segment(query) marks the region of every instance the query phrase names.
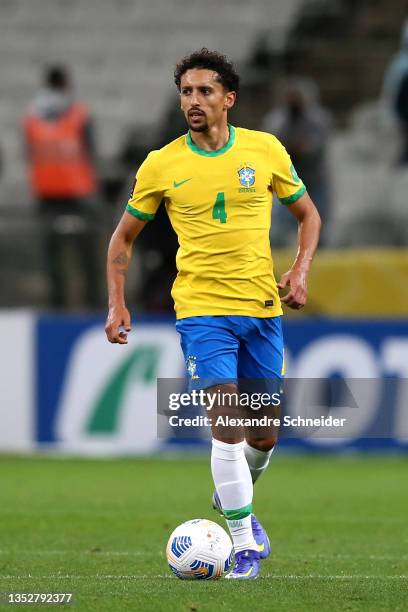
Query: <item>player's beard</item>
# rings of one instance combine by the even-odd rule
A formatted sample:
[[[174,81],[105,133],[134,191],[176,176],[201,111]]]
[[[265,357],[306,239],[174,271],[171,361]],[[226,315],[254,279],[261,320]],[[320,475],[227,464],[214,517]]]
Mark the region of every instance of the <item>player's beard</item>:
[[[189,126],[190,130],[196,132],[203,132],[208,131],[209,126],[208,125],[207,121],[205,121],[204,124],[203,124],[199,126],[192,126],[190,123]]]
[[[203,132],[208,131],[209,127],[208,124],[207,119],[204,114],[202,117],[203,118],[203,122],[199,124],[193,125],[188,115],[187,120],[188,126],[191,131],[198,132]]]

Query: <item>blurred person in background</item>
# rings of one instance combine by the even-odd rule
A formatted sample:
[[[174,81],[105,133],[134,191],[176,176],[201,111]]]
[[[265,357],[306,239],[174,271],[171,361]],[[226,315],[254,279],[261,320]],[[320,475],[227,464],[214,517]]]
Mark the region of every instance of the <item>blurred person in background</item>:
[[[64,266],[66,246],[72,246],[81,259],[77,270],[83,277],[85,299],[87,307],[96,308],[99,304],[97,252],[92,221],[97,199],[97,182],[95,166],[95,151],[92,124],[89,110],[86,105],[75,100],[68,70],[63,66],[53,66],[46,69],[43,86],[34,98],[24,119],[23,126],[30,184],[33,195],[37,202],[45,237],[46,264],[51,288],[51,302],[54,309],[67,306],[68,271]]]
[[[382,96],[384,109],[388,118],[399,127],[399,132],[401,140],[401,150],[397,160],[399,165],[404,165],[408,163],[408,19],[403,26],[401,40],[401,46],[398,52],[393,56],[384,76],[383,89]]]
[[[318,92],[316,84],[310,80],[298,78],[291,81],[287,84],[282,105],[270,111],[264,118],[261,129],[274,135],[282,142],[289,154],[310,195],[318,210],[322,219],[327,222],[330,205],[330,184],[327,155],[330,134],[331,120],[329,112],[318,103]],[[289,215],[278,214],[274,218],[274,223],[272,228],[274,244],[287,245],[296,234],[297,230],[296,224]],[[326,241],[323,230],[319,244],[324,245]]]

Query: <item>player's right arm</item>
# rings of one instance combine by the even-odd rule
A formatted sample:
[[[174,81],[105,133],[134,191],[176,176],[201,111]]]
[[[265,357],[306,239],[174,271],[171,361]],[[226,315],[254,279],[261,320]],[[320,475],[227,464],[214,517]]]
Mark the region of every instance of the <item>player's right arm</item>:
[[[109,302],[109,310],[107,318],[105,330],[108,340],[112,343],[127,344],[127,336],[131,328],[131,318],[125,302],[125,282],[132,251],[133,242],[146,224],[146,221],[135,217],[127,212],[125,212],[111,238],[108,250],[107,263],[107,278]]]
[[[130,198],[126,209],[111,239],[108,251],[107,268],[107,278],[109,301],[109,310],[105,329],[108,340],[112,343],[127,344],[127,338],[131,324],[130,315],[125,303],[125,280],[131,256],[133,242],[148,221],[153,219],[163,197],[163,191],[157,165],[157,151],[150,153],[138,170]]]

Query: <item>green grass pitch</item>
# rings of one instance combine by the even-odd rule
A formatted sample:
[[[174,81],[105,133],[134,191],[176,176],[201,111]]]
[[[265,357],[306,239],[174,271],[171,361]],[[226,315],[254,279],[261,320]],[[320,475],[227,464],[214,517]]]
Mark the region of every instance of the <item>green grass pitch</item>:
[[[292,456],[276,453],[267,472],[255,486],[255,511],[270,533],[274,554],[262,564],[262,576],[256,581],[232,583],[225,580],[185,582],[177,579],[168,570],[164,554],[165,545],[172,529],[184,520],[201,517],[222,521],[210,506],[212,487],[208,457],[99,460],[85,460],[42,457],[30,458],[0,457],[0,592],[74,592],[76,599],[73,610],[111,612],[129,610],[174,612],[271,611],[335,611],[339,610],[394,611],[408,609],[408,457],[370,456]],[[29,605],[29,610],[44,610],[45,606]]]

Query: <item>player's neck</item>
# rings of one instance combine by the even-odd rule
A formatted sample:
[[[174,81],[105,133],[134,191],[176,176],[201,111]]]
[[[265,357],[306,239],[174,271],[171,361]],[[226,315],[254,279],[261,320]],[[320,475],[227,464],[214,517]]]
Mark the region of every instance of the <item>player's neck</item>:
[[[211,127],[208,131],[202,132],[197,132],[190,130],[190,136],[196,146],[205,151],[216,151],[223,148],[228,142],[230,137],[229,125],[225,122],[220,126],[216,125]]]

